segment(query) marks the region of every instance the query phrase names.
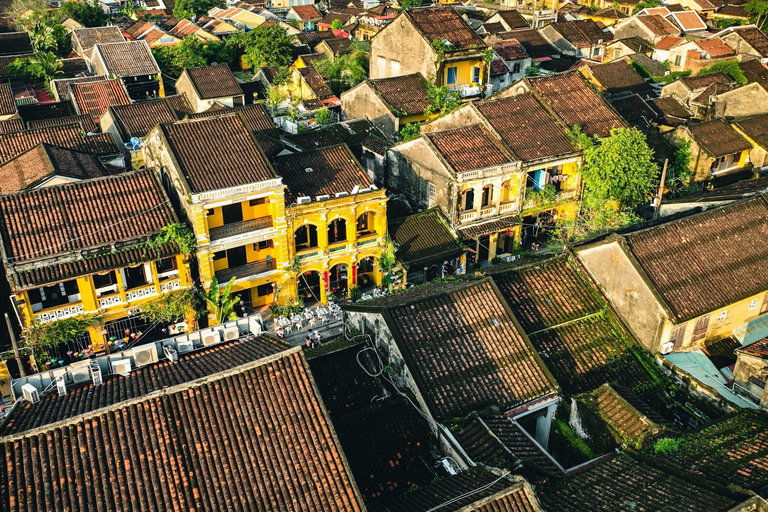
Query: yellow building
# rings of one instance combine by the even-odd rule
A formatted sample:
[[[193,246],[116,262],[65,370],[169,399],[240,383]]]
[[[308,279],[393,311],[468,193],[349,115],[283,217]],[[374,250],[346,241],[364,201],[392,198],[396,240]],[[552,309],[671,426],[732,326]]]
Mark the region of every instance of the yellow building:
[[[179,222],[159,181],[151,171],[139,171],[0,196],[0,228],[4,234],[3,257],[7,277],[12,289],[14,302],[23,325],[40,324],[82,316],[93,317],[92,325],[73,342],[82,349],[91,344],[96,353],[107,349],[106,340],[111,338],[122,339],[126,330],[132,334],[149,330],[138,315],[143,305],[173,291],[187,289],[192,285],[187,259],[176,244],[149,245],[165,227]],[[25,212],[21,224],[17,212]]]
[[[291,271],[283,276],[286,284],[280,298],[286,301],[299,296],[305,303],[317,301],[326,302],[330,291],[337,298],[347,297],[354,286],[364,291],[383,284],[380,258],[387,244],[386,193],[374,186],[360,164],[345,144],[279,157],[273,160],[276,172],[284,179],[287,186],[286,197],[286,219]]]
[[[143,147],[145,162],[163,175],[163,179],[175,189],[180,205],[192,225],[197,241],[197,256],[201,287],[208,289],[215,275],[220,284],[235,278],[234,289],[247,307],[254,308],[273,303],[282,285],[282,277],[287,268],[289,249],[286,236],[284,193],[285,186],[277,175],[241,114],[233,114],[158,125],[144,138]],[[272,122],[265,110],[262,115]]]

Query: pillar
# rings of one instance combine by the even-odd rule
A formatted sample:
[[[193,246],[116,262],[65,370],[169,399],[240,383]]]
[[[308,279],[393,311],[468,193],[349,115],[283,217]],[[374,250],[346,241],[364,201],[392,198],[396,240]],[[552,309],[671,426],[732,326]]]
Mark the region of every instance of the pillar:
[[[95,290],[93,285],[91,276],[87,276],[76,279],[77,284],[83,306],[85,312],[92,312],[98,310],[98,301],[95,295]]]

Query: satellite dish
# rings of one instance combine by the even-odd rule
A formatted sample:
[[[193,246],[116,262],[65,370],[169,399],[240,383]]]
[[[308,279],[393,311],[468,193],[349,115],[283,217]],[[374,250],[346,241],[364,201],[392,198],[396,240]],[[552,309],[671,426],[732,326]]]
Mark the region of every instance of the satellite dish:
[[[132,145],[134,149],[138,149],[140,147],[141,143],[141,139],[137,137],[133,137],[129,140]]]

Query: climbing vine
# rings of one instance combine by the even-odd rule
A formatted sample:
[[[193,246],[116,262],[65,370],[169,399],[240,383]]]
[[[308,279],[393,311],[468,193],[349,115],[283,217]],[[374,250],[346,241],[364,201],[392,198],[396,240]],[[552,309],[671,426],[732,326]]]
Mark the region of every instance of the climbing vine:
[[[168,243],[175,243],[178,247],[181,253],[187,255],[191,254],[196,248],[196,239],[194,234],[185,224],[175,223],[162,228],[160,233],[155,238],[148,241],[144,246],[148,249],[158,249]]]

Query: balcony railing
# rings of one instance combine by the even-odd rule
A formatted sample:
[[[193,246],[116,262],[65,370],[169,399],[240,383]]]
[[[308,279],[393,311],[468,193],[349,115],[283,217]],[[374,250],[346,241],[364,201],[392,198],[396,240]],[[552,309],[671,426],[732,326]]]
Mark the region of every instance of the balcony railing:
[[[250,220],[228,224],[223,226],[212,228],[209,230],[211,240],[219,240],[247,234],[258,231],[273,228],[273,220],[271,216],[266,216]]]
[[[139,299],[157,295],[157,293],[154,283],[146,286],[132,290],[126,291],[126,300],[129,302]]]
[[[477,211],[475,210],[469,210],[461,213],[460,213],[459,217],[459,221],[462,222],[468,221],[477,218]]]
[[[45,323],[57,320],[73,317],[84,313],[84,307],[82,303],[75,303],[60,308],[42,312],[34,315],[35,320],[41,323]]]
[[[378,234],[374,233],[373,234],[369,234],[367,237],[362,239],[358,239],[357,243],[357,247],[363,247],[375,244],[378,242]]]
[[[329,250],[329,254],[334,254],[345,251],[349,248],[349,246],[346,242],[336,245],[330,246],[328,252]]]
[[[481,208],[479,216],[481,217],[485,217],[493,215],[496,213],[496,208],[493,206],[488,206],[488,207]]]
[[[499,205],[499,213],[501,214],[515,212],[519,209],[517,201],[507,201]]]
[[[479,96],[482,92],[482,88],[479,86],[473,86],[469,84],[462,84],[458,85],[448,86],[448,89],[452,92],[456,92],[463,98],[474,96]]]
[[[123,304],[123,301],[120,293],[116,293],[98,298],[99,309],[109,308],[110,307]]]
[[[244,265],[217,271],[215,273],[217,280],[222,283],[226,283],[234,277],[238,279],[242,279],[247,278],[271,271],[276,269],[276,261],[273,257],[269,259],[261,260],[248,263]]]

